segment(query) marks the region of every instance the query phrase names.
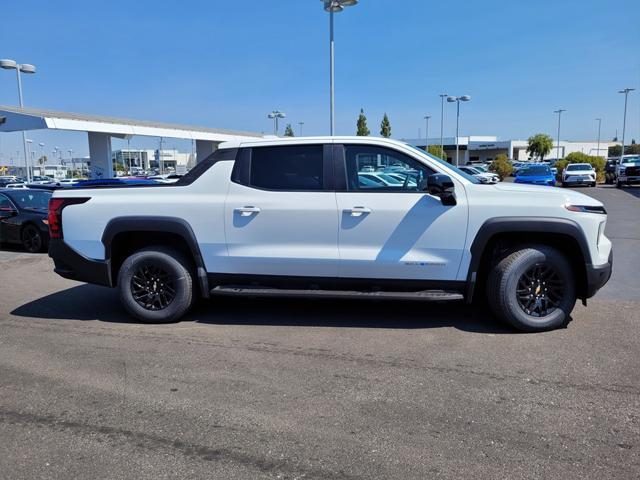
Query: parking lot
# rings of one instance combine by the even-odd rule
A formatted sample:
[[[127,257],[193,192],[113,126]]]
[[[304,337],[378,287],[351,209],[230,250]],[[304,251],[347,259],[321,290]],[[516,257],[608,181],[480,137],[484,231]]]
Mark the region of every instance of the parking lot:
[[[217,299],[197,308],[182,323],[154,326],[133,323],[122,309],[113,290],[65,280],[55,275],[47,255],[0,250],[0,444],[0,478],[112,478],[339,479],[518,478],[570,479],[638,478],[640,463],[640,188],[617,189],[606,186],[578,189],[603,201],[610,215],[606,232],[614,244],[614,270],[612,280],[587,306],[577,305],[568,328],[541,334],[515,334],[475,307],[453,304],[264,299]]]

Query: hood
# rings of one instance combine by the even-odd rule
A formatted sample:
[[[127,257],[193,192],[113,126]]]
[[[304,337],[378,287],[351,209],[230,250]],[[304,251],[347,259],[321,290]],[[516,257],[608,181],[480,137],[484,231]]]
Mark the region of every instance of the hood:
[[[537,195],[543,196],[548,198],[550,195],[564,198],[564,203],[576,205],[593,206],[604,206],[601,202],[589,196],[576,191],[562,188],[524,184],[504,183],[484,187],[487,188],[493,188],[504,193],[505,195],[522,194],[527,194],[534,202]]]

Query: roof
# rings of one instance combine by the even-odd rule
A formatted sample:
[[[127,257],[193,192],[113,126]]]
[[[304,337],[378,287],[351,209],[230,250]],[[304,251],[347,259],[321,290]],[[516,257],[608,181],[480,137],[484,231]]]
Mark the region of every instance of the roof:
[[[9,132],[26,130],[51,129],[105,133],[118,137],[125,137],[131,135],[152,136],[217,141],[239,140],[247,137],[251,138],[262,137],[260,133],[202,127],[169,123],[118,118],[107,116],[93,115],[29,108],[23,108],[0,105],[0,132]]]

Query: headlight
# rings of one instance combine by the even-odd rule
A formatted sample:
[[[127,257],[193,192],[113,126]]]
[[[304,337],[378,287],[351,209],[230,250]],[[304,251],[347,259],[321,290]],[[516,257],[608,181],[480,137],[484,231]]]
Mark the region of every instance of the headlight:
[[[603,206],[592,206],[572,205],[568,204],[564,207],[570,211],[582,213],[589,213],[602,214],[606,215],[607,213]]]
[[[626,168],[622,167],[621,169],[620,167],[619,173],[620,175],[624,175],[626,171]]]

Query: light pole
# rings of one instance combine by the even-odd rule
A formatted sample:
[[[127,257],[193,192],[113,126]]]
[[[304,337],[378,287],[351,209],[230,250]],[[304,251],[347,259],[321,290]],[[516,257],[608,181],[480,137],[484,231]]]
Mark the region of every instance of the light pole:
[[[69,148],[68,152],[70,156],[70,160],[72,165],[72,178],[75,178],[75,162],[73,158],[73,150]]]
[[[303,134],[303,128],[304,122],[298,122],[300,128],[299,129],[299,134],[302,138]]]
[[[24,109],[21,77],[20,73],[32,74],[36,74],[36,67],[31,64],[19,64],[15,61],[10,59],[2,59],[0,62],[0,68],[7,69],[14,69],[16,70],[19,98],[19,107]],[[26,133],[23,130],[22,134],[24,151],[25,163],[27,174],[27,181],[30,181],[30,173],[28,163],[29,163],[27,151]]]
[[[25,143],[26,153],[27,159],[32,159],[31,152],[31,145],[34,141],[32,139],[28,139],[24,138]],[[27,182],[31,182],[32,178],[31,173],[31,160],[27,160],[26,164],[26,168]]]
[[[455,166],[458,167],[459,165],[459,126],[460,106],[460,102],[466,102],[471,100],[471,97],[468,95],[458,96],[451,96],[447,97],[447,102],[451,103],[456,102],[457,104],[456,129],[456,157]]]
[[[267,117],[274,120],[274,135],[278,136],[279,125],[278,120],[287,117],[285,113],[278,110],[274,110],[266,116],[269,116]]]
[[[558,123],[557,144],[557,160],[560,160],[560,135],[561,121],[561,117],[562,113],[566,111],[566,109],[559,109],[553,112],[557,114],[558,114]]]
[[[600,156],[600,147],[601,129],[601,125],[602,119],[600,118],[596,118],[596,120],[598,123],[597,145],[597,156]]]
[[[444,112],[444,101],[448,96],[448,94],[440,94],[441,100],[441,118],[440,139],[440,144],[442,153],[444,153],[443,142],[443,132]]]
[[[324,4],[324,8],[330,15],[330,43],[329,47],[330,53],[330,135],[334,136],[335,129],[334,98],[334,14],[343,11],[345,7],[353,6],[357,4],[359,0],[321,0]]]
[[[425,151],[428,152],[428,144],[429,124],[429,119],[432,117],[428,115],[424,117],[424,118],[426,122],[425,142]]]
[[[625,144],[626,122],[627,107],[628,95],[630,92],[636,90],[632,88],[626,88],[618,92],[625,95],[624,113],[623,120],[622,144],[621,156],[621,160],[624,154]]]

